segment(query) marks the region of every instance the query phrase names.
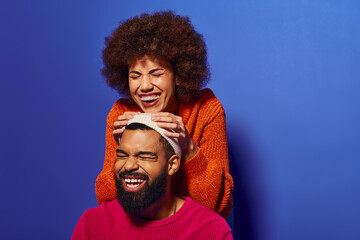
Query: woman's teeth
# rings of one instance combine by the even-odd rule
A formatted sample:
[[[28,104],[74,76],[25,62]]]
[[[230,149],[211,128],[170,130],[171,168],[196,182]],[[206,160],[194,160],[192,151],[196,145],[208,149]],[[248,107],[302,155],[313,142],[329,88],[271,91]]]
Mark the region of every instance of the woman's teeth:
[[[161,95],[155,95],[153,96],[144,96],[140,98],[142,102],[143,101],[145,102],[149,101],[153,101],[157,100],[160,96]]]

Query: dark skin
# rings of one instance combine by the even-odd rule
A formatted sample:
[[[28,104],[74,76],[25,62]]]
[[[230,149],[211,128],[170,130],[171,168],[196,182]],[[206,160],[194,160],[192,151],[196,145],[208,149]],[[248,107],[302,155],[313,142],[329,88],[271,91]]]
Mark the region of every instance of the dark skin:
[[[178,101],[175,94],[175,87],[177,84],[178,79],[173,70],[170,63],[165,58],[159,57],[153,57],[145,55],[143,58],[135,60],[129,64],[129,85],[132,98],[143,111],[152,113],[152,120],[157,123],[160,128],[167,129],[164,134],[169,137],[178,138],[183,154],[182,161],[186,161],[192,158],[198,150],[198,148],[193,141],[190,136],[181,117],[176,115],[178,105]],[[117,142],[119,137],[123,132],[128,120],[132,119],[139,112],[126,112],[122,115],[120,115],[114,123],[114,128],[113,133],[114,137]],[[149,96],[160,96],[154,105],[155,106],[148,107],[144,106],[141,100],[141,94],[145,94]]]
[[[178,170],[180,166],[180,159],[176,154],[167,159],[166,158],[166,154],[161,144],[159,144],[160,135],[153,130],[130,130],[128,129],[123,132],[117,151],[117,159],[115,165],[115,176],[123,182],[125,190],[134,191],[132,187],[127,187],[125,182],[126,176],[123,178],[119,177],[119,173],[123,171],[146,174],[149,178],[148,180],[150,185],[163,171],[167,171],[169,182],[165,194],[146,209],[136,215],[137,217],[149,220],[160,220],[168,217],[174,214],[183,205],[184,200],[173,195],[171,191],[170,179]],[[134,189],[138,191],[145,183],[145,182]]]

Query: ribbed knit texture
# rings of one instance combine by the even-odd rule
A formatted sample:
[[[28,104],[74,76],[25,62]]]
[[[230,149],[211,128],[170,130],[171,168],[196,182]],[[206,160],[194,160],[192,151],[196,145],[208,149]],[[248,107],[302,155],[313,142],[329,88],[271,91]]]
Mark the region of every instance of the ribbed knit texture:
[[[181,163],[181,167],[178,173],[174,176],[172,188],[176,196],[189,196],[197,202],[214,210],[226,219],[232,209],[232,202],[233,180],[229,172],[225,116],[224,110],[220,102],[210,89],[203,89],[201,96],[195,101],[187,104],[180,102],[179,109],[177,115],[182,117],[184,123],[194,143],[199,147],[199,151],[190,160]],[[116,158],[116,151],[117,145],[113,137],[113,125],[117,118],[125,112],[130,111],[142,112],[140,108],[130,100],[126,99],[119,99],[113,106],[108,115],[107,119],[105,159],[103,169],[96,180],[96,194],[99,204],[104,201],[111,201],[116,199],[116,190],[114,178],[114,165]]]
[[[185,203],[175,214],[165,219],[154,221],[146,221],[133,216],[131,217],[124,212],[117,200],[109,202],[104,202],[99,206],[95,208],[87,210],[81,217],[76,226],[72,236],[72,240],[94,239],[105,240],[109,239],[113,240],[117,239],[132,240],[144,239],[148,240],[157,239],[168,240],[181,239],[196,239],[200,240],[204,239],[225,240],[232,239],[231,229],[223,218],[209,209],[193,201],[189,198],[185,198]]]

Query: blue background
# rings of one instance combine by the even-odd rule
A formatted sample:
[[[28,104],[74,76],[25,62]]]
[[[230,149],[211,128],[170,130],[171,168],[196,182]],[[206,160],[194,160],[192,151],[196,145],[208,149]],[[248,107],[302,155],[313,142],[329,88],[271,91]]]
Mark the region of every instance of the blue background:
[[[227,120],[231,171],[235,181],[235,235],[237,239],[264,240],[330,239],[360,239],[360,156],[360,82],[359,66],[360,58],[360,3],[355,0],[312,0],[290,1],[286,0],[200,1],[101,1],[57,0],[20,1],[1,1],[0,6],[0,91],[1,117],[0,132],[1,182],[0,239],[69,239],[77,221],[85,209],[97,206],[94,184],[97,175],[102,168],[105,144],[106,115],[119,95],[105,84],[100,74],[101,56],[104,40],[121,21],[144,12],[172,9],[179,14],[189,16],[196,28],[206,39],[212,75],[210,87],[223,104],[227,114]]]

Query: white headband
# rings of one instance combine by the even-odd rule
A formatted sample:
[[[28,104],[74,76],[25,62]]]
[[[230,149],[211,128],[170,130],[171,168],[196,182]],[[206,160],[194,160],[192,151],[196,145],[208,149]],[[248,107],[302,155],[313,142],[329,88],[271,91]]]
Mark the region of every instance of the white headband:
[[[177,138],[171,138],[164,135],[164,133],[165,129],[159,127],[156,123],[151,120],[151,113],[141,113],[137,115],[134,115],[134,117],[128,121],[127,125],[129,125],[133,123],[139,123],[147,126],[151,128],[157,132],[163,137],[167,140],[173,149],[176,155],[178,155],[181,160],[181,157],[182,153],[181,148],[179,142]]]

